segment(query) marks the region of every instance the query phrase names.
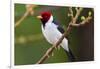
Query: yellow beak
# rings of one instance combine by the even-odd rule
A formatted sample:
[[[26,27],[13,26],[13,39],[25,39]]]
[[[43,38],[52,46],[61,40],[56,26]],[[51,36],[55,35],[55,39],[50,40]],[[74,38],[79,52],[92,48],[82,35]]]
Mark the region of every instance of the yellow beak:
[[[37,16],[38,19],[42,19],[42,16]]]

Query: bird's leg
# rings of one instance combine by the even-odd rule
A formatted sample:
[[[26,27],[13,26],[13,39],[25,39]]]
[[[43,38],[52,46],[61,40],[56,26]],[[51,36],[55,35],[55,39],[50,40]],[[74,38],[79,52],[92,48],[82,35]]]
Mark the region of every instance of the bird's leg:
[[[57,50],[57,47],[54,48]]]
[[[58,50],[60,50],[60,44],[58,47]]]
[[[54,56],[54,53],[52,51],[52,56]]]
[[[54,48],[57,50],[57,49],[56,45]],[[52,44],[55,45],[55,44],[56,43]]]
[[[55,46],[56,51],[57,49],[60,50],[60,44],[58,47]],[[55,44],[54,43],[54,45],[55,45]]]

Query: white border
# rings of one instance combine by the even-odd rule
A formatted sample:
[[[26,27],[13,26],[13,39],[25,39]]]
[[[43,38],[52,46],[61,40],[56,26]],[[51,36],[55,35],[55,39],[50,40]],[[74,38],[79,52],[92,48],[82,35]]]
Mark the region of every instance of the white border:
[[[12,68],[14,68],[14,2],[12,0],[11,5],[11,44],[10,42],[11,46],[11,57],[10,55],[11,59],[10,66]]]
[[[92,4],[93,0],[92,1],[90,0],[86,1],[88,0],[84,1],[86,0],[14,0],[14,3],[18,3],[27,4],[32,4],[45,5],[52,5],[65,6],[69,6],[80,7],[78,6],[83,7],[94,7],[95,6],[93,2]]]
[[[12,18],[11,25],[11,50],[12,48],[11,53],[11,68],[14,69],[34,69],[32,68],[36,69],[34,68],[41,69],[41,67],[45,69],[51,69],[53,65],[54,69],[56,68],[61,69],[65,68],[64,67],[66,68],[70,68],[71,66],[70,65],[74,66],[72,67],[74,68],[75,67],[79,67],[77,65],[83,66],[86,65],[92,64],[90,65],[92,65],[96,62],[87,62],[81,63],[83,62],[79,63],[81,62],[69,63],[61,63],[57,64],[59,63],[55,64],[48,64],[34,65],[36,64],[32,65],[26,65],[14,66],[14,37],[13,39],[14,35],[14,3],[27,4],[32,4],[43,5],[47,5],[62,6],[66,6],[81,7],[85,7],[94,8],[96,7],[89,2],[86,3],[89,3],[87,5],[85,4],[86,2],[84,3],[85,2],[75,1],[77,2],[73,1],[75,2],[69,1],[64,1],[66,0],[59,1],[55,1],[55,2],[51,0],[52,1],[47,0],[47,1],[42,0],[42,3],[41,0],[15,0],[11,2],[11,9],[12,7],[11,14],[11,20]],[[65,66],[63,67],[61,66]]]

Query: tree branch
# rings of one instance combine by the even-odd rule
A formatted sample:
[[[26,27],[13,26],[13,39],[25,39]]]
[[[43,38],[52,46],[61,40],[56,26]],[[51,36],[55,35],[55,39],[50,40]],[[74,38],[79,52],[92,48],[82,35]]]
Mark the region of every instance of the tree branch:
[[[71,16],[72,21],[74,17],[72,7],[69,8],[70,13],[69,16]]]
[[[32,4],[27,4],[26,7],[26,11],[22,17],[15,23],[15,27],[19,26],[24,19],[30,14],[33,15],[34,14],[34,10],[33,9],[37,6]]]
[[[73,21],[73,24],[75,24],[80,14],[83,9],[84,8],[80,8],[78,9],[77,7],[76,12],[76,14],[72,21]]]
[[[83,26],[87,23],[93,18],[91,17],[87,17],[87,18],[78,24],[71,24],[71,26],[76,27]]]

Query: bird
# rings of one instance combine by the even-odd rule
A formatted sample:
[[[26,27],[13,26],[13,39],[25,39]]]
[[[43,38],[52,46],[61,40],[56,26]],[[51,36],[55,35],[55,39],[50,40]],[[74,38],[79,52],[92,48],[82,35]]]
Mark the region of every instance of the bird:
[[[49,11],[45,11],[41,13],[39,13],[41,14],[37,16],[38,20],[39,18],[41,22],[41,26],[42,32],[44,36],[48,43],[49,42],[51,44],[55,44],[61,37],[64,32],[65,32],[63,28],[61,26],[54,18],[51,12]],[[66,53],[68,57],[70,62],[74,62],[75,61],[75,57],[72,52],[68,45],[69,41],[68,42],[68,38],[64,37],[64,38],[61,43],[62,44],[60,44],[62,48],[63,48]]]

